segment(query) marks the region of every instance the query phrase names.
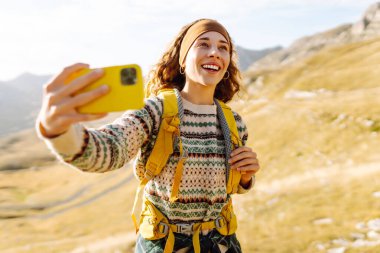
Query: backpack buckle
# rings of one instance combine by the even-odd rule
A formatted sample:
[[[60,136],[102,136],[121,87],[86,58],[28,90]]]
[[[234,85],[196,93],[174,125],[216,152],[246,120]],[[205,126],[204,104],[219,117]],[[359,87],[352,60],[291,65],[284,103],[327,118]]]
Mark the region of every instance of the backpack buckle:
[[[176,224],[177,232],[178,233],[191,234],[193,231],[193,224],[179,223],[180,224]]]
[[[180,157],[180,161],[182,159],[187,159],[188,157],[188,152],[185,150],[184,149]]]
[[[151,163],[146,167],[148,167],[145,172],[144,175],[145,178],[149,180],[150,180],[154,177],[154,173],[153,171],[157,169],[155,168],[159,167],[153,163]],[[153,168],[153,170],[149,169],[152,168]]]
[[[222,216],[219,216],[219,217],[215,219],[215,225],[217,229],[219,229],[225,226],[226,225],[225,220]]]
[[[164,235],[168,234],[169,229],[169,225],[165,223],[161,222],[159,222],[158,227],[158,232],[162,234],[166,234]]]

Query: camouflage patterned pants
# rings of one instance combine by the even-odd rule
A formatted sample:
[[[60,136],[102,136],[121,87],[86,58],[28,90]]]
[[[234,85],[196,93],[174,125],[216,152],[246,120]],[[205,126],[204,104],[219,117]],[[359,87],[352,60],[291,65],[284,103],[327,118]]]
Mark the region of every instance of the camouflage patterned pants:
[[[239,241],[237,239],[235,234],[228,236],[224,236],[215,230],[213,230],[206,235],[200,235],[200,241],[201,253],[224,253],[220,249],[218,245],[219,244],[224,246],[229,249],[225,253],[242,253]],[[139,233],[137,240],[135,249],[135,253],[163,253],[166,241],[166,237],[158,240],[145,240]],[[175,239],[174,252],[184,248],[190,248],[186,253],[195,253],[192,244],[192,236],[182,234],[174,233]]]

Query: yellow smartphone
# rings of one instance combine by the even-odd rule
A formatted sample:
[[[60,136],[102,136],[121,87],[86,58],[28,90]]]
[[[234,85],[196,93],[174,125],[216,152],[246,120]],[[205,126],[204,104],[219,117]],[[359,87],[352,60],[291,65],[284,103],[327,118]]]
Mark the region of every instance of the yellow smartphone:
[[[144,105],[144,88],[141,68],[136,64],[128,64],[130,65],[114,66],[101,68],[105,71],[101,78],[77,92],[78,93],[89,91],[103,85],[109,85],[110,90],[107,94],[83,106],[76,108],[81,113],[99,113],[123,111],[130,109],[141,109]],[[84,69],[70,75],[70,76],[66,82],[67,83],[78,77],[90,72],[94,69]]]

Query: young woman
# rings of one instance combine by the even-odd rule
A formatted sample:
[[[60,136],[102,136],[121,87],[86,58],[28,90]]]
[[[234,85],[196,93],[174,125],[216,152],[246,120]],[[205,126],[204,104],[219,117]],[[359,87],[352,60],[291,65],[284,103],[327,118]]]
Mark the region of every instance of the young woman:
[[[164,107],[164,98],[156,95],[161,91],[168,88],[174,89],[178,102],[178,110],[180,115],[179,136],[180,147],[177,140],[172,154],[160,173],[150,179],[144,189],[144,206],[139,235],[136,244],[136,252],[242,252],[235,234],[236,222],[232,209],[231,193],[246,193],[254,183],[254,174],[260,169],[255,151],[245,145],[248,135],[246,127],[239,115],[233,112],[233,120],[236,124],[241,146],[236,146],[231,153],[227,152],[230,140],[225,141],[229,130],[226,126],[221,104],[230,101],[239,89],[240,81],[240,74],[235,61],[236,53],[230,37],[225,28],[215,20],[202,19],[184,26],[155,68],[151,71],[147,87],[150,98],[146,99],[144,109],[129,111],[112,123],[98,129],[89,129],[78,123],[98,119],[106,115],[80,114],[75,108],[94,100],[107,93],[107,86],[79,95],[74,93],[102,76],[102,70],[96,70],[74,80],[67,86],[62,83],[73,72],[90,66],[79,63],[66,68],[45,86],[43,105],[37,123],[37,130],[40,136],[61,160],[84,171],[95,172],[105,172],[121,167],[139,153],[135,163],[135,173],[138,179],[143,180],[146,173],[146,163],[152,152],[160,130]],[[228,190],[229,170],[239,175],[237,185],[234,191]],[[179,179],[176,174],[182,151],[187,153]],[[175,180],[180,180],[179,190],[172,199]]]

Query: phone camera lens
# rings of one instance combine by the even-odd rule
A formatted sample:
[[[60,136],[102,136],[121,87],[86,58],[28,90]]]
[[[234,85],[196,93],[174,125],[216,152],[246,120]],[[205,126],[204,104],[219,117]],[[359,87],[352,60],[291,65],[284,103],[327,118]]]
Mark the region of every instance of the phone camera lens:
[[[124,85],[132,85],[136,84],[137,74],[136,69],[134,68],[125,68],[121,70],[121,76],[120,74],[121,79],[121,83]]]

